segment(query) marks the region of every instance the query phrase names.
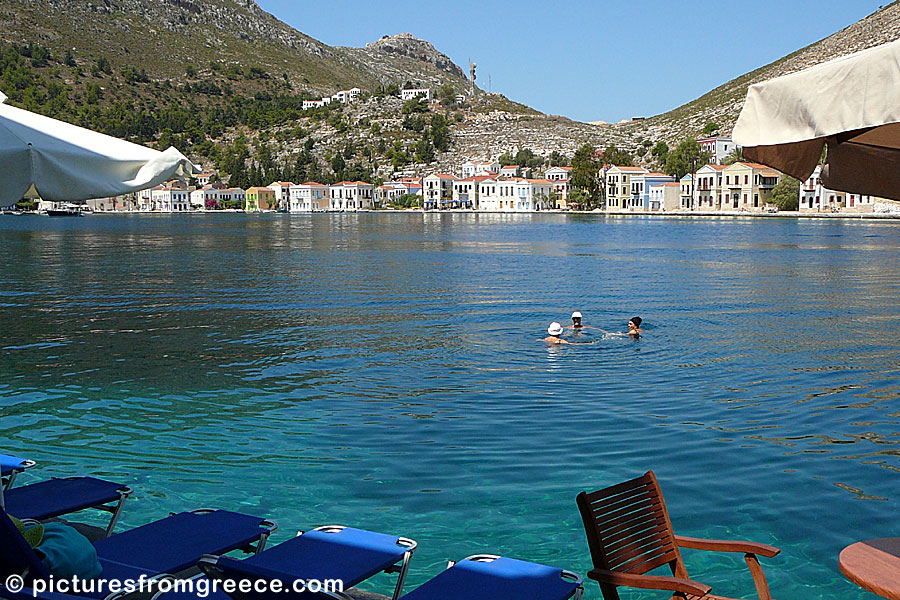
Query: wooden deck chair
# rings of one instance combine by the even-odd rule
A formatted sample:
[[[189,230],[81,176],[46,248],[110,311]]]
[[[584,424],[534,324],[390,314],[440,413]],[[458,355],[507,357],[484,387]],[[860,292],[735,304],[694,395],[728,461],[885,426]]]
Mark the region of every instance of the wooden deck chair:
[[[772,600],[766,579],[756,555],[774,558],[781,550],[768,545],[750,542],[710,540],[678,536],[674,534],[662,494],[653,471],[649,471],[641,477],[591,493],[581,492],[576,499],[583,520],[594,568],[587,575],[598,582],[605,600],[619,600],[618,586],[670,591],[674,598],[714,600],[723,597],[710,595],[711,587],[689,579],[679,548],[742,553],[749,568],[760,600]],[[669,565],[673,576],[647,575],[648,571]]]

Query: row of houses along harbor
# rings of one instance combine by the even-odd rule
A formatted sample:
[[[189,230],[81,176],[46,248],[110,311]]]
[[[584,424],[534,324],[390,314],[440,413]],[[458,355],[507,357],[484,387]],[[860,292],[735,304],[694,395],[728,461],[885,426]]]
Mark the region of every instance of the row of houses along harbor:
[[[530,212],[584,208],[569,203],[571,167],[554,165],[539,174],[517,165],[502,165],[496,160],[468,160],[454,173],[433,173],[423,177],[402,177],[377,185],[362,181],[342,181],[334,184],[274,182],[267,186],[244,189],[210,183],[214,175],[206,172],[197,177],[198,187],[190,187],[174,182],[138,193],[130,202],[120,199],[93,200],[92,210],[135,210],[145,212],[180,212],[227,209],[250,212],[279,211],[298,213],[334,211],[364,211],[388,207],[408,196],[405,206],[413,205],[429,211],[452,210],[475,210],[497,212]],[[612,213],[746,213],[775,211],[771,197],[783,174],[762,164],[740,161],[728,165],[718,164],[735,148],[729,137],[699,140],[715,161],[678,180],[666,174],[635,166],[604,166],[597,175],[605,194],[600,211]],[[897,210],[897,205],[878,198],[829,190],[823,187],[818,168],[809,179],[801,184],[798,199],[800,212],[884,212]]]

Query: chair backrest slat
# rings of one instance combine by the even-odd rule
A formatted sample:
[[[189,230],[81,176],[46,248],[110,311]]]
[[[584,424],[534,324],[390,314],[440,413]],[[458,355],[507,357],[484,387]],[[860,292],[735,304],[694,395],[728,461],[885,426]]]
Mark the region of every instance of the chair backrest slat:
[[[639,574],[643,574],[668,563],[673,571],[683,572],[683,566],[662,496],[654,472],[650,471],[642,476],[598,491],[579,494],[577,500],[584,524],[593,561],[595,568]]]

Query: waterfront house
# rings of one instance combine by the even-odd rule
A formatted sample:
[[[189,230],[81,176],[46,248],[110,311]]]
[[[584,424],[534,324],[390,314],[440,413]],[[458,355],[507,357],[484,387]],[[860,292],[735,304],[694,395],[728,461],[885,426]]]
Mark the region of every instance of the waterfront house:
[[[267,187],[262,187],[254,186],[246,190],[244,205],[244,210],[248,212],[254,212],[274,209],[277,205],[275,191]]]
[[[210,184],[211,179],[216,175],[214,172],[203,172],[196,176],[197,185],[202,188]]]
[[[521,178],[516,182],[517,211],[526,212],[545,210],[552,208],[549,203],[553,182],[547,179],[535,179]]]
[[[395,181],[406,186],[408,194],[423,196],[423,186],[421,177],[400,177]]]
[[[151,203],[150,210],[164,212],[188,212],[191,208],[189,190],[180,187],[166,186],[161,186],[151,190]]]
[[[563,209],[567,209],[567,205],[569,186],[569,181],[572,168],[570,167],[555,166],[548,169],[545,173],[545,178],[551,181],[553,186],[553,193],[555,198],[554,205],[550,208]]]
[[[723,160],[737,148],[740,148],[733,141],[731,137],[721,136],[703,138],[696,140],[702,150],[710,153],[710,164],[721,164]]]
[[[432,98],[432,93],[430,88],[410,88],[401,90],[401,100],[406,101],[416,98],[423,98],[429,102]]]
[[[821,181],[821,165],[818,165],[811,176],[801,184],[799,192],[799,212],[873,212],[876,199],[875,197],[832,190],[825,188]]]
[[[273,182],[267,186],[275,192],[276,205],[272,207],[280,210],[288,210],[290,202],[290,189],[294,184],[291,182]]]
[[[235,187],[230,187],[219,190],[219,203],[222,208],[243,208],[246,200],[246,191],[241,188]]]
[[[649,197],[648,212],[672,212],[680,209],[681,205],[681,182],[672,181],[657,185],[653,185],[649,191]]]
[[[500,168],[498,161],[475,161],[467,160],[461,167],[462,178],[467,178],[479,175],[487,174],[491,173],[496,174]]]
[[[650,189],[653,187],[675,182],[674,178],[665,174],[657,172],[650,172],[648,173],[638,174],[631,176],[631,196],[625,209],[632,211],[647,211],[651,210],[650,201]]]
[[[374,206],[375,197],[373,184],[360,181],[343,181],[329,187],[329,192],[330,210],[345,211],[371,210]]]
[[[328,186],[315,182],[307,182],[302,184],[291,185],[289,189],[289,211],[293,213],[302,212],[316,212],[328,210],[330,203]]]
[[[486,178],[479,185],[478,209],[485,211],[526,212],[545,210],[549,207],[549,199],[552,188],[552,181],[544,179],[529,179],[517,177],[515,178]]]
[[[773,189],[780,179],[781,174],[769,167],[758,163],[738,162],[726,167],[723,171],[726,200],[722,207],[722,211],[753,211],[760,212],[764,210],[771,196]]]
[[[456,176],[444,173],[436,173],[423,178],[423,205],[425,209],[434,209],[449,208],[452,203],[453,189],[453,182],[458,179]]]
[[[726,201],[726,195],[723,186],[723,172],[726,167],[718,164],[707,164],[697,170],[694,196],[694,206],[699,210],[717,211],[721,210]]]
[[[492,179],[492,175],[482,174],[453,181],[452,186],[452,202],[451,207],[456,208],[462,208],[477,209],[479,205],[479,189],[482,182]]]
[[[220,190],[208,185],[190,192],[190,202],[193,209],[198,210],[202,210],[219,208],[220,204]]]
[[[400,198],[407,195],[421,195],[421,187],[414,186],[414,184],[400,181],[394,181],[392,182],[387,182],[375,189],[375,199],[379,205],[396,201]]]
[[[693,210],[694,206],[693,200],[694,196],[694,178],[693,174],[685,174],[680,181],[680,201],[679,205],[682,210]]]
[[[606,211],[615,211],[628,210],[632,204],[632,178],[646,174],[648,171],[642,167],[622,166],[612,166],[607,169],[605,174],[606,188]]]

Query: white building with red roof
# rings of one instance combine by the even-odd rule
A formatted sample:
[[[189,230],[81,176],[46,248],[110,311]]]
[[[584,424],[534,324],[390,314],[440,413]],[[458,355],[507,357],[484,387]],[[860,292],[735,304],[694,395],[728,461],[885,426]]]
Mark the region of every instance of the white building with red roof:
[[[479,184],[479,210],[498,212],[532,212],[550,209],[549,200],[552,189],[552,181],[545,179],[529,179],[518,177],[514,178],[487,178]]]
[[[342,181],[329,187],[330,210],[345,211],[371,210],[374,206],[374,184],[358,181]]]
[[[442,209],[451,207],[453,194],[453,182],[458,179],[455,175],[444,173],[434,173],[423,178],[423,206],[426,210],[431,209]]]
[[[697,210],[718,211],[727,203],[727,195],[723,183],[725,166],[716,164],[709,164],[697,169],[694,188],[694,205]]]
[[[492,179],[493,175],[486,174],[482,174],[459,179],[454,181],[452,185],[452,208],[460,208],[477,209],[479,206],[479,189],[482,182]]]
[[[563,209],[567,209],[567,204],[569,189],[569,183],[572,167],[555,166],[549,168],[545,173],[545,178],[553,182],[554,206],[551,208]]]
[[[267,187],[275,191],[275,195],[276,205],[278,210],[288,210],[290,203],[290,189],[294,184],[291,182],[286,182],[281,181],[270,183]]]
[[[498,161],[477,161],[467,160],[461,167],[462,178],[467,178],[479,175],[488,174],[497,174],[500,168]]]
[[[329,186],[316,182],[309,181],[301,184],[291,185],[289,189],[288,207],[290,212],[294,213],[303,212],[317,212],[329,210],[330,205],[329,190]]]

